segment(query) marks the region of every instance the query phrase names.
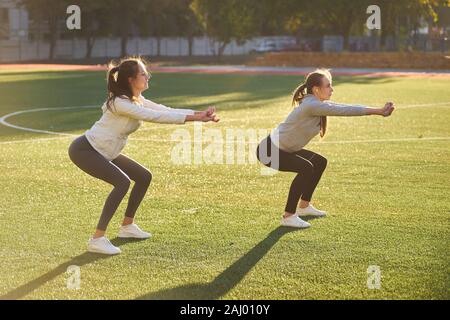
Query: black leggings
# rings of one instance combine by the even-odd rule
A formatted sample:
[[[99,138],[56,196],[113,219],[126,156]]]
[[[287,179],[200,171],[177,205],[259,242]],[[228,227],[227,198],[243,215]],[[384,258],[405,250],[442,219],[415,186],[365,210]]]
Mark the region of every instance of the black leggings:
[[[257,159],[266,166],[281,171],[293,172],[297,173],[291,185],[285,209],[289,213],[295,213],[300,198],[306,201],[310,201],[313,193],[327,165],[327,159],[321,155],[305,149],[292,153],[281,150],[274,145],[269,136],[261,141],[257,148]],[[278,154],[277,165],[274,164],[272,160],[277,158],[271,157],[277,152]]]
[[[133,218],[149,186],[152,179],[152,175],[150,171],[135,161],[121,154],[113,160],[109,161],[99,153],[91,146],[84,134],[74,140],[71,144],[68,151],[70,159],[82,170],[92,176],[115,186],[107,198],[103,208],[101,216],[96,229],[105,231],[111,219],[118,207],[120,203],[129,190],[130,184],[130,179],[135,182],[130,195],[125,215],[127,217]]]

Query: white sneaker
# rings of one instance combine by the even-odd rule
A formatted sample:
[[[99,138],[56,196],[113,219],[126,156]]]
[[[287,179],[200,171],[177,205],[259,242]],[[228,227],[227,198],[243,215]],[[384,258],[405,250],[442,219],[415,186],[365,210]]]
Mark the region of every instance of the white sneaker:
[[[311,226],[311,224],[299,218],[297,214],[295,214],[285,218],[286,217],[282,217],[281,221],[281,225],[283,226],[299,228],[307,228]]]
[[[121,238],[129,238],[146,239],[152,236],[150,235],[152,234],[142,231],[135,223],[120,227],[118,237]]]
[[[86,249],[90,252],[106,254],[112,255],[121,253],[121,252],[120,248],[114,246],[107,238],[103,236],[104,237],[95,238],[91,238],[88,243],[88,249]]]
[[[326,216],[326,212],[317,209],[313,206],[310,204],[305,208],[297,208],[296,214],[298,214],[298,216],[309,216],[322,217]]]

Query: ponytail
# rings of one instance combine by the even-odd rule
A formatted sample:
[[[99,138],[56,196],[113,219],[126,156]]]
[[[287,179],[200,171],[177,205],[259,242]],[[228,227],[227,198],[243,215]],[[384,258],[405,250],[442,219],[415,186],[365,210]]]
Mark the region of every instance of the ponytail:
[[[115,66],[108,71],[107,81],[108,97],[106,103],[107,108],[111,111],[112,111],[111,106],[112,103],[115,97],[116,97],[114,93],[118,91],[118,84],[117,82],[118,78],[119,66]]]
[[[320,119],[320,137],[323,138],[326,132],[327,128],[327,116],[321,116]]]
[[[292,100],[292,105],[295,105],[300,104],[303,98],[306,93],[305,91],[307,87],[306,83],[303,83],[294,90]]]

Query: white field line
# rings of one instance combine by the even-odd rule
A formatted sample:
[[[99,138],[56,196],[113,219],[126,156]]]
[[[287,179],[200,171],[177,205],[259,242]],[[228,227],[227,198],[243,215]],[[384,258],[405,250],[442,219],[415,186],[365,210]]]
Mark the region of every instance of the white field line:
[[[51,134],[55,135],[59,135],[74,136],[73,134],[44,130],[34,129],[26,127],[18,126],[10,123],[5,120],[11,117],[26,113],[34,112],[60,110],[66,110],[75,109],[90,108],[99,107],[97,106],[80,106],[78,107],[71,107],[49,108],[41,108],[31,109],[13,112],[3,116],[0,119],[0,124],[16,129],[30,132],[39,133]]]
[[[402,138],[380,139],[369,139],[351,140],[329,141],[312,141],[308,144],[340,144],[363,143],[371,143],[394,142],[424,141],[445,141],[450,140],[450,137],[432,137],[416,138],[410,137],[412,138]],[[18,140],[4,141],[0,141],[0,145],[4,144],[27,143],[44,142],[42,141],[61,140],[73,137],[71,136],[63,136],[65,137],[43,138],[28,139]],[[163,139],[141,138],[130,138],[130,141],[165,142],[180,142],[180,139]],[[248,141],[247,144],[258,144],[260,141]],[[233,143],[234,140],[224,140],[223,143],[229,143]],[[210,144],[222,143],[223,142],[207,142]]]
[[[41,142],[55,140],[60,140],[70,138],[72,138],[72,136],[58,136],[60,137],[46,138],[38,138],[26,139],[16,140],[0,141],[0,145],[7,144],[26,143],[28,143],[33,142],[31,143],[37,142]]]
[[[4,115],[0,119],[0,124],[19,130],[36,133],[40,133],[54,135],[58,135],[61,137],[49,138],[39,138],[18,140],[0,141],[0,144],[25,143],[30,142],[44,141],[60,139],[77,136],[78,135],[67,133],[36,129],[15,125],[6,121],[9,117],[32,112],[69,110],[74,109],[79,109],[98,108],[98,106],[79,106],[75,107],[45,108],[26,109],[26,110],[18,111]],[[322,141],[310,142],[313,143],[323,143],[327,144],[332,143],[360,143],[383,142],[412,141],[448,140],[450,137],[427,137],[423,138],[405,138],[383,139],[351,140],[333,141]],[[399,109],[417,108],[434,106],[439,107],[450,107],[450,102],[441,102],[439,103],[419,104],[400,106]],[[269,116],[263,116],[247,118],[231,119],[227,119],[225,123],[234,122],[239,122],[260,119],[273,119],[273,116],[267,115]],[[138,138],[132,138],[129,140],[140,141],[169,142],[178,142],[178,140],[166,139]],[[142,128],[141,131],[156,130],[161,130],[161,128],[156,128],[152,127],[150,128]],[[249,142],[253,144],[257,142]]]
[[[350,140],[328,141],[311,141],[310,144],[339,144],[360,143],[366,143],[389,142],[398,142],[417,141],[450,140],[450,137],[427,137],[421,138],[412,137],[408,138],[399,138],[377,139],[370,139]],[[180,139],[166,139],[144,138],[133,138],[129,140],[136,141],[161,142],[181,142]],[[225,140],[218,142],[204,142],[208,144],[236,143],[236,140]],[[248,144],[258,144],[260,140],[256,141],[247,141]]]

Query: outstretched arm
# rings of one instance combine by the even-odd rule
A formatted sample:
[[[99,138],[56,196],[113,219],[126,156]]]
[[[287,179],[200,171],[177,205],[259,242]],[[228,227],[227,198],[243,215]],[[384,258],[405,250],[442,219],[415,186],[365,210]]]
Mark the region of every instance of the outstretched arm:
[[[185,109],[177,109],[168,107],[161,104],[158,104],[141,96],[141,99],[145,108],[157,111],[169,112],[173,112],[185,114],[195,114],[195,110]]]
[[[393,112],[394,108],[394,104],[392,102],[388,102],[383,108],[374,108],[363,106],[355,105],[341,104],[330,102],[319,101],[311,103],[304,105],[305,109],[310,115],[317,116],[353,116],[376,115],[389,116]]]
[[[206,115],[208,117],[213,116],[211,121],[218,122],[219,120],[215,114],[215,107],[208,107],[208,109],[204,111],[197,111],[189,109],[183,109],[171,108],[161,104],[158,104],[152,101],[147,99],[141,95],[140,98],[143,102],[144,106],[149,109],[154,110],[165,112],[172,112],[184,114],[189,115],[196,115],[199,117],[187,117],[186,121],[205,121],[203,120],[190,120],[194,118],[197,119],[204,119]]]
[[[188,115],[180,113],[172,112],[160,111],[141,107],[128,100],[123,98],[118,97],[113,100],[113,109],[115,113],[129,117],[134,119],[146,121],[150,122],[167,123],[182,124],[185,122]]]

